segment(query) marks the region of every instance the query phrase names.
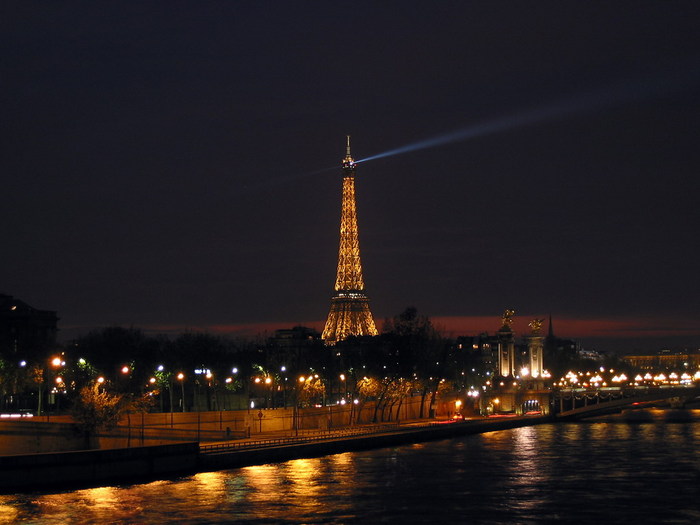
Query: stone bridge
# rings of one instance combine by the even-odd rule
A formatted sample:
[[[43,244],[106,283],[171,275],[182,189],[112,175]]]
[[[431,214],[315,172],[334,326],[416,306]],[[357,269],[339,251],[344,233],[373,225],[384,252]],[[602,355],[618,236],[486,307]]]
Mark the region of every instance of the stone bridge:
[[[673,407],[679,408],[700,397],[700,386],[692,385],[688,386],[666,386],[616,387],[593,389],[563,389],[553,393],[553,402],[556,419],[579,419],[607,414],[621,411],[627,408],[641,408],[660,403],[667,403]]]

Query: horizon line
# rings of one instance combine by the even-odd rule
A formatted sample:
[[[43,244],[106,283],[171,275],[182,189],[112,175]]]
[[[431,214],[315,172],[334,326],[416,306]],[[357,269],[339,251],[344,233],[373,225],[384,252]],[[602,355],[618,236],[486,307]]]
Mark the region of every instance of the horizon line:
[[[602,339],[649,338],[700,336],[700,327],[690,319],[633,316],[589,318],[583,319],[577,317],[562,316],[553,318],[553,332],[559,339]],[[280,330],[301,326],[307,327],[321,332],[326,321],[315,321],[286,322],[212,323],[177,323],[165,324],[161,323],[127,324],[148,333],[168,335],[180,333],[208,333],[244,337],[259,337]],[[484,333],[496,333],[501,326],[499,316],[435,316],[429,318],[434,327],[446,337],[475,336]],[[66,325],[58,330],[64,333],[84,333],[112,326],[124,326],[117,323],[101,325]],[[532,332],[528,327],[529,321],[536,316],[524,316],[516,316],[513,321],[514,332],[519,335],[527,335]],[[541,333],[548,333],[549,326],[545,318]]]

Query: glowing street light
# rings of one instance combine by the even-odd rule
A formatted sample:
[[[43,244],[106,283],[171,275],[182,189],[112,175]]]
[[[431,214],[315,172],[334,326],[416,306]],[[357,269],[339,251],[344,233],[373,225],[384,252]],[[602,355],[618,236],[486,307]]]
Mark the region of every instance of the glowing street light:
[[[182,412],[185,412],[184,386],[184,382],[185,376],[181,371],[179,374],[178,372],[177,378],[180,382],[181,386],[181,402]]]
[[[346,377],[344,373],[342,373],[338,376],[343,383],[343,390],[342,397],[343,401],[344,401],[347,394],[347,384]]]

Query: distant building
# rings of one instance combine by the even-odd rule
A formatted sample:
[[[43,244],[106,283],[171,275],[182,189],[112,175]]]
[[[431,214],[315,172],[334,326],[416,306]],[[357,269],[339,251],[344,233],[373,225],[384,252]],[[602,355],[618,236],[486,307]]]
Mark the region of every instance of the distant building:
[[[275,330],[275,335],[269,340],[280,347],[290,347],[307,346],[310,344],[321,339],[321,334],[316,330],[312,328],[301,326],[296,326],[290,329],[281,329]]]
[[[458,359],[457,366],[462,369],[469,368],[474,368],[474,372],[487,377],[496,375],[497,371],[496,361],[497,359],[498,340],[496,336],[491,336],[485,332],[476,336],[460,336],[455,340]]]
[[[546,355],[553,356],[558,354],[570,357],[577,356],[589,358],[593,358],[592,356],[582,355],[586,352],[581,349],[579,344],[577,341],[570,339],[566,339],[555,336],[553,327],[552,316],[549,314],[549,322],[548,333],[544,340],[544,350]]]
[[[282,329],[276,330],[274,336],[268,339],[267,346],[267,357],[268,363],[272,363],[277,367],[285,366],[287,368],[294,369],[301,366],[306,366],[306,363],[312,361],[312,356],[320,353],[323,349],[323,343],[320,333],[314,329],[302,326],[296,326],[290,329]]]
[[[26,303],[9,295],[0,294],[0,356],[6,359],[17,359],[30,361],[36,358],[43,358],[54,349],[56,342],[58,317],[55,311],[35,309]]]
[[[694,370],[700,368],[700,351],[679,351],[663,350],[655,354],[622,356],[621,359],[633,367],[643,370],[687,370],[685,369]]]

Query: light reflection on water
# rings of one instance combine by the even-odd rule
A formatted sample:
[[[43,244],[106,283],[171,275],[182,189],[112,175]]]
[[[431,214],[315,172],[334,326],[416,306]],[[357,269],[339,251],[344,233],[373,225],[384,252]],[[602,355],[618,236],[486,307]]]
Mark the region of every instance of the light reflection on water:
[[[700,523],[700,505],[696,492],[700,482],[700,423],[656,423],[634,424],[605,422],[575,424],[541,425],[441,441],[307,459],[207,473],[151,483],[98,488],[54,494],[20,494],[0,496],[0,523],[65,524],[238,523],[428,523],[443,522],[480,523],[542,523],[568,521]]]

